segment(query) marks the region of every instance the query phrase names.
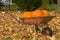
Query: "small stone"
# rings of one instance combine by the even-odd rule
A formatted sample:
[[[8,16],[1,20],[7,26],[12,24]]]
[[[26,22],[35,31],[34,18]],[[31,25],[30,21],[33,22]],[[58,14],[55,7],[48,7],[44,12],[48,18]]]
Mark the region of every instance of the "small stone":
[[[37,33],[32,33],[35,35]]]
[[[1,12],[4,14],[5,14],[5,12]]]
[[[18,13],[21,13],[19,10]]]

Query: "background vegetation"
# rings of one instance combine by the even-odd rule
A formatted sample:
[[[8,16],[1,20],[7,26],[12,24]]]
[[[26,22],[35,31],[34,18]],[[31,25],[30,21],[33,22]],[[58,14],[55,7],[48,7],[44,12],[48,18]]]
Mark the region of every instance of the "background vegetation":
[[[42,9],[51,10],[55,10],[56,9],[56,5],[55,5],[53,0],[37,0],[39,1],[35,0],[16,0],[18,1],[14,0],[13,1],[13,3],[16,3],[19,8],[17,9],[24,10],[31,11],[37,9]]]
[[[56,3],[56,0],[55,1],[54,3],[54,0],[37,0],[39,1],[35,0],[11,0],[13,1],[13,5],[10,5],[10,10],[18,10],[16,9],[26,11],[31,11],[37,9],[41,9],[52,10],[56,10],[57,6],[55,3]],[[7,8],[7,6],[4,7],[8,10],[9,8],[9,4]],[[0,10],[1,8],[3,6],[0,6]],[[0,3],[1,5],[1,2]],[[1,0],[0,0],[0,1],[1,1]]]
[[[41,0],[36,1],[38,0],[16,0],[18,1],[14,0],[12,1],[17,4],[17,7],[18,5],[20,10],[26,10],[28,11],[31,10],[29,11],[39,8],[39,5],[40,7],[42,3]]]

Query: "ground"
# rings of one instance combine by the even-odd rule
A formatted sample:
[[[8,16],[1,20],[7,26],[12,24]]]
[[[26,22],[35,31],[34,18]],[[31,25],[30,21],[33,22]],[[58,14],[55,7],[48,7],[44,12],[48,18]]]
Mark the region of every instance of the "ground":
[[[60,14],[56,13],[56,14],[53,12],[49,13],[52,15],[53,15],[57,16],[55,17],[48,23],[50,28],[52,29],[53,33],[54,33],[52,37],[44,35],[43,35],[40,33],[36,33],[34,27],[34,25],[24,25],[18,22],[18,20],[22,21],[19,19],[21,16],[21,14],[23,14],[23,12],[21,13],[20,11],[0,11],[0,40],[7,40],[8,39],[13,40],[11,39],[16,40],[29,40],[27,39],[32,40],[60,40]],[[41,27],[42,29],[41,25],[39,25],[39,29]],[[19,20],[14,19],[17,18]],[[13,15],[16,17],[11,16]],[[12,15],[11,15],[11,14],[12,14]]]

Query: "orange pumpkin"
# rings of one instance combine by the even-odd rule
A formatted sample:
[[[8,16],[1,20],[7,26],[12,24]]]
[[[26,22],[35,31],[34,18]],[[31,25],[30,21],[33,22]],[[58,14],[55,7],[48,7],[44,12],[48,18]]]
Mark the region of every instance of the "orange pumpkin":
[[[42,11],[44,15],[45,16],[49,16],[50,14],[48,13],[50,12],[46,10],[42,10]]]
[[[24,12],[24,15],[23,13],[22,18],[31,18],[32,16],[32,12]]]
[[[33,13],[33,17],[38,17],[43,16],[43,14],[41,10],[35,10]]]

